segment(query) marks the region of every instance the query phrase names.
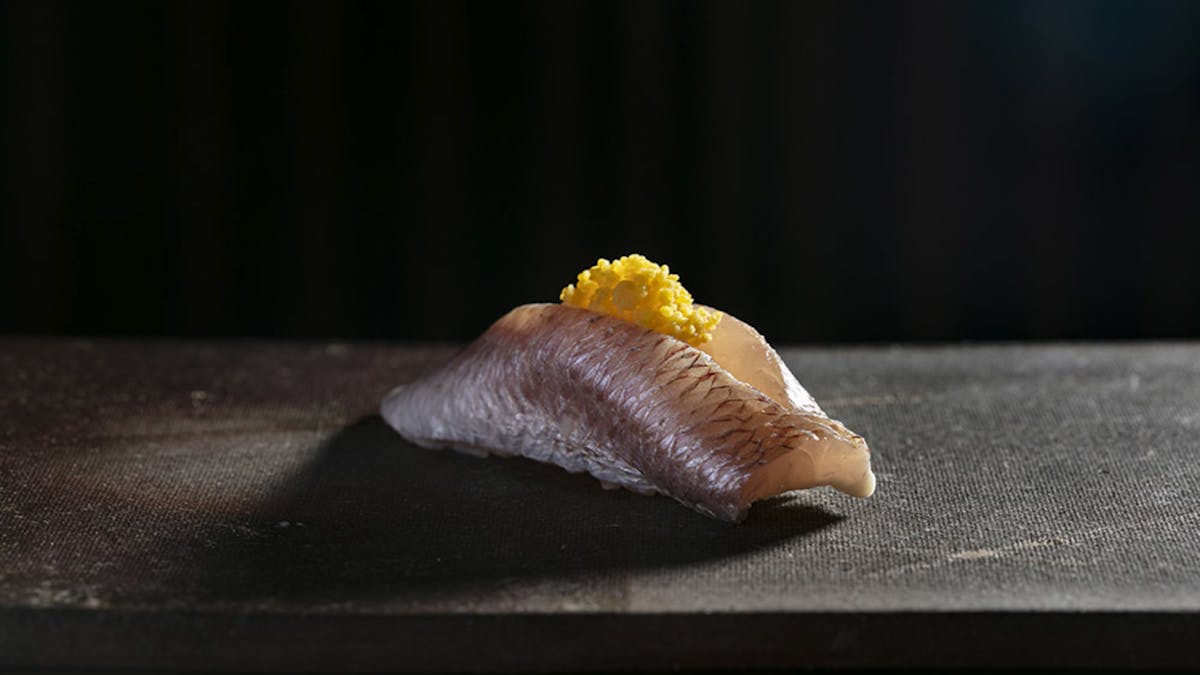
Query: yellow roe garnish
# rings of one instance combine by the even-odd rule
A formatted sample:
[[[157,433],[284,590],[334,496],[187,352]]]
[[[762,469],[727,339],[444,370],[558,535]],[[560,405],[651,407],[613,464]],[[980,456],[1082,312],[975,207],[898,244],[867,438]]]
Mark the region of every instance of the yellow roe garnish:
[[[566,286],[559,296],[564,304],[614,316],[640,325],[648,329],[675,337],[693,346],[698,346],[711,340],[713,330],[722,317],[720,312],[694,306],[692,297],[679,281],[679,275],[671,274],[667,265],[657,265],[640,254],[632,254],[611,262],[600,258],[595,266],[580,273],[575,284]]]

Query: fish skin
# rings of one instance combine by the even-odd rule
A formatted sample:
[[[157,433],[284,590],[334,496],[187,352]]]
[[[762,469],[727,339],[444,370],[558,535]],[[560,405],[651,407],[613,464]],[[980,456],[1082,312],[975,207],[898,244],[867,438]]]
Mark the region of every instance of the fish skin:
[[[588,472],[605,483],[618,485],[644,494],[664,494],[702,513],[734,523],[744,518],[753,500],[774,493],[760,489],[765,467],[780,459],[819,480],[815,461],[831,444],[867,450],[861,439],[821,413],[785,406],[732,376],[705,353],[678,340],[613,317],[559,304],[533,304],[515,308],[439,370],[389,393],[380,407],[383,418],[405,438],[427,448],[452,448],[476,454],[518,455],[561,466],[571,472]]]

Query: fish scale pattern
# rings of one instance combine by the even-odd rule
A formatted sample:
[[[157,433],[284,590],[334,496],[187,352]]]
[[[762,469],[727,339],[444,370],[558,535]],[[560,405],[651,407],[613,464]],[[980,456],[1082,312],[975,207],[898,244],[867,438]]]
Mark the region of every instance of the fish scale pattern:
[[[384,418],[405,437],[427,447],[450,447],[478,454],[517,455],[555,464],[573,472],[588,472],[605,483],[644,493],[663,493],[703,513],[734,522],[743,518],[753,500],[796,486],[780,484],[774,493],[767,480],[783,471],[770,468],[773,462],[787,462],[789,475],[820,476],[815,459],[837,447],[860,448],[862,440],[829,418],[789,409],[733,377],[705,353],[678,340],[618,319],[563,305],[525,305],[508,314],[442,369],[391,393],[382,406]]]

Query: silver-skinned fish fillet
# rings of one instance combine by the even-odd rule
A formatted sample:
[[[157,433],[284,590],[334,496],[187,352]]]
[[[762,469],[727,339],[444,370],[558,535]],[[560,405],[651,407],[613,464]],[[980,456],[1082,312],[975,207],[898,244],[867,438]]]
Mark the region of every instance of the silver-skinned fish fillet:
[[[531,304],[513,309],[446,365],[418,381],[390,391],[381,406],[382,417],[405,438],[423,447],[456,449],[473,454],[517,455],[592,474],[608,487],[620,486],[645,494],[661,493],[710,516],[736,522],[744,518],[753,501],[791,490],[826,485],[855,496],[868,497],[876,485],[864,439],[827,417],[758,333],[730,315],[723,316],[711,341],[698,348],[617,318],[561,304]]]

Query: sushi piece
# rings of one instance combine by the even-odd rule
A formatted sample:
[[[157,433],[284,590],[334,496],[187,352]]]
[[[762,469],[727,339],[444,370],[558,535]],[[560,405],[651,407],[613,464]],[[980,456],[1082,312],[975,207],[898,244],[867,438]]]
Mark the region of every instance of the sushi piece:
[[[596,476],[605,487],[622,487],[644,494],[663,494],[709,516],[735,522],[743,519],[754,501],[796,489],[827,485],[854,496],[868,497],[876,486],[865,441],[825,414],[757,331],[737,318],[697,304],[668,269],[636,255],[610,262],[602,260],[562,291],[562,304],[528,304],[513,309],[447,364],[417,381],[394,389],[384,399],[380,413],[407,440],[427,448],[450,448],[476,455],[522,456]]]

